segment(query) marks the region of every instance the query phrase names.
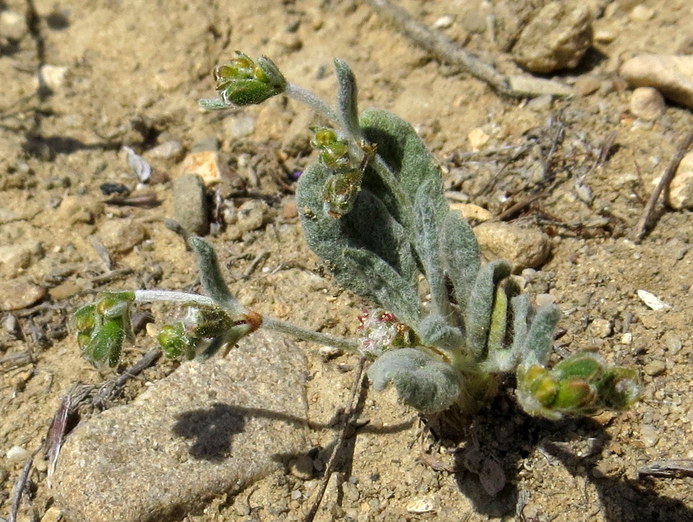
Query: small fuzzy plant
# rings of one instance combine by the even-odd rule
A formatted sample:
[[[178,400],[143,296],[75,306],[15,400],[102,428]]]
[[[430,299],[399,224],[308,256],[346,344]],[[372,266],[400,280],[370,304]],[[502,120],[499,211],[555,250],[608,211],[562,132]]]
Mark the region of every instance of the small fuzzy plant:
[[[213,110],[260,103],[273,96],[284,94],[313,108],[323,123],[313,128],[312,146],[317,150],[317,160],[302,173],[296,188],[297,203],[307,244],[329,267],[339,284],[372,302],[378,307],[363,314],[356,340],[321,334],[251,311],[236,300],[222,279],[213,247],[198,237],[187,238],[198,257],[201,282],[208,296],[159,290],[107,293],[75,313],[74,322],[84,355],[96,363],[118,364],[123,342],[130,335],[129,314],[134,302],[169,301],[185,304],[189,312],[183,320],[163,327],[158,339],[165,356],[173,358],[205,358],[232,347],[239,339],[262,327],[284,332],[303,339],[358,352],[373,359],[367,373],[376,391],[393,385],[402,401],[427,415],[455,407],[471,415],[495,395],[502,375],[516,373],[516,400],[527,413],[552,419],[627,408],[637,397],[639,388],[636,370],[611,365],[594,352],[578,352],[549,367],[559,310],[552,305],[536,308],[511,275],[510,265],[501,259],[482,264],[479,247],[472,229],[459,212],[450,209],[445,199],[441,168],[411,125],[389,112],[373,108],[358,113],[356,80],[349,66],[341,60],[334,60],[338,87],[336,107],[331,107],[309,91],[287,81],[273,62],[264,57],[255,61],[239,51],[230,62],[214,69],[218,98],[199,101],[202,107]]]

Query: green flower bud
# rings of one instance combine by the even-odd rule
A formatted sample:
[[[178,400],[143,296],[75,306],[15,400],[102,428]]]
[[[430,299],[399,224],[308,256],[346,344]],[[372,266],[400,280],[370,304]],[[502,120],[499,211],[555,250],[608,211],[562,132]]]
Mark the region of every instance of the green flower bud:
[[[353,170],[346,172],[338,173],[330,177],[326,182],[323,191],[324,211],[331,217],[338,219],[350,212],[361,189],[362,173],[358,170]]]
[[[72,325],[78,332],[78,336],[84,334],[90,335],[92,330],[101,323],[100,317],[96,309],[96,304],[90,304],[80,308],[72,315]]]
[[[188,335],[183,324],[179,322],[173,325],[165,325],[157,337],[160,346],[165,356],[170,359],[176,359],[183,356],[188,359],[192,359],[195,354],[195,347],[198,340]]]
[[[581,409],[589,407],[594,407],[597,396],[594,387],[584,380],[578,378],[574,379],[561,381],[554,401],[551,407],[573,413],[579,413]]]
[[[339,139],[333,129],[317,127],[312,129],[315,133],[313,139],[309,142],[313,148],[319,151],[319,159],[322,164],[327,167],[334,170],[341,170],[349,167],[351,160],[349,153],[349,147],[347,141]]]
[[[596,354],[589,352],[582,352],[571,356],[560,362],[554,367],[554,371],[559,372],[561,378],[569,378],[573,377],[580,378],[590,382],[595,382],[603,376],[604,370],[604,361]]]
[[[228,65],[218,66],[213,70],[216,83],[216,89],[226,105],[250,105],[260,103],[271,97],[284,92],[287,82],[275,64],[266,57],[259,58],[256,63],[246,55],[236,50],[236,56]]]

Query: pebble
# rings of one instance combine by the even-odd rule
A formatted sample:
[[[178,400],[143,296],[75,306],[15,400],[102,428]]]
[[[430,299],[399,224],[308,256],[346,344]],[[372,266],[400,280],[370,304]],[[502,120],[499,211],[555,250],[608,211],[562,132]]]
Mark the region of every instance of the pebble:
[[[528,95],[548,98],[549,103],[552,96],[560,97],[569,96],[573,93],[570,87],[559,82],[542,78],[535,78],[524,74],[522,75],[512,75],[508,77],[508,81],[511,88],[515,91],[528,94]]]
[[[211,150],[203,150],[189,153],[181,164],[179,170],[180,175],[191,174],[196,174],[200,176],[207,187],[220,183],[224,178],[228,179],[230,175],[228,167],[220,158],[219,152]]]
[[[24,448],[19,446],[12,446],[6,453],[6,457],[9,463],[14,464],[24,463],[27,459],[31,457],[31,452]]]
[[[240,139],[249,136],[254,132],[256,119],[255,116],[247,114],[239,114],[234,117],[228,118],[225,124],[226,129],[231,137],[235,139]]]
[[[302,480],[310,480],[313,475],[313,462],[310,456],[304,454],[299,456],[291,461],[289,465],[289,470],[291,474],[298,478]]]
[[[645,365],[643,369],[646,374],[650,376],[656,376],[662,374],[666,369],[666,364],[664,360],[660,359],[654,359]]]
[[[601,318],[597,318],[592,321],[589,326],[588,330],[590,334],[596,337],[604,339],[608,337],[612,334],[613,328],[611,321]]]
[[[34,240],[30,240],[24,242],[5,245],[0,246],[0,273],[8,277],[14,277],[44,257],[45,253],[42,242]]]
[[[592,16],[588,7],[582,2],[554,2],[546,4],[524,28],[512,50],[514,60],[523,68],[529,71],[539,73],[546,73],[563,69],[576,68],[586,51],[592,44]]]
[[[669,353],[673,355],[679,352],[683,345],[681,337],[671,331],[667,331],[663,336],[662,339]]]
[[[243,203],[237,210],[234,223],[227,228],[227,232],[229,239],[236,240],[241,238],[244,233],[256,230],[262,227],[269,209],[268,205],[262,200],[250,200]]]
[[[629,18],[633,21],[640,22],[644,22],[650,20],[654,16],[655,12],[654,8],[643,5],[636,5],[629,14]]]
[[[109,252],[120,253],[127,253],[146,239],[147,235],[145,227],[140,223],[132,219],[114,219],[105,220],[99,227],[97,235],[104,246]]]
[[[454,18],[449,15],[445,15],[440,17],[433,22],[433,27],[437,29],[444,29],[448,28],[452,26],[454,22]]]
[[[548,259],[551,253],[551,240],[547,235],[538,230],[522,228],[518,226],[502,222],[493,222],[489,221],[473,228],[483,254],[489,260],[499,258],[508,260],[513,266],[513,271],[517,272],[525,268],[537,268],[543,265]]]
[[[689,108],[693,108],[693,55],[671,55],[643,54],[630,59],[623,63],[620,68],[620,74],[631,87],[654,87],[666,97]]]
[[[419,497],[414,499],[407,504],[406,508],[407,512],[414,514],[420,514],[429,513],[437,511],[438,507],[438,503],[436,499],[432,497],[427,496],[425,497]]]
[[[21,40],[28,31],[28,29],[25,16],[19,12],[7,9],[0,12],[0,38],[5,38],[17,41]]]
[[[472,151],[478,151],[482,149],[490,140],[490,136],[481,128],[474,128],[468,133],[467,138],[469,142]]]
[[[307,405],[305,386],[306,359],[302,349],[278,334],[261,330],[242,340],[227,358],[218,357],[205,362],[192,361],[183,363],[174,373],[152,385],[131,403],[113,408],[79,423],[66,440],[61,452],[53,479],[55,503],[68,520],[170,520],[179,518],[181,514],[203,509],[207,501],[229,492],[242,490],[261,478],[282,468],[281,456],[303,454],[308,448],[305,429]]]
[[[641,439],[646,447],[650,448],[655,446],[659,440],[660,437],[659,432],[655,426],[647,424],[640,427]]]
[[[183,146],[180,141],[173,139],[164,142],[154,147],[147,152],[147,155],[152,158],[168,160],[176,160],[182,157],[184,150]]]
[[[93,223],[95,217],[103,213],[104,205],[95,199],[87,196],[66,196],[61,202],[57,210],[57,215],[58,219],[62,220],[71,225],[78,223]]]
[[[671,306],[664,302],[659,298],[655,295],[648,291],[640,289],[638,289],[636,293],[646,306],[652,310],[659,311],[671,308]]]
[[[48,509],[42,517],[40,522],[58,522],[63,520],[63,514],[61,510],[53,506]]]
[[[655,120],[663,114],[666,108],[663,96],[655,88],[649,87],[640,87],[635,89],[631,95],[630,104],[630,112],[636,117],[643,120],[650,121]]]
[[[84,290],[82,286],[77,283],[73,281],[66,281],[48,290],[49,294],[53,300],[57,301],[65,299],[70,297]]]
[[[281,214],[282,218],[287,219],[292,219],[298,216],[297,204],[296,203],[295,198],[291,197],[284,200],[282,204],[281,210]]]
[[[597,77],[593,76],[582,76],[576,80],[574,87],[577,94],[581,96],[587,96],[594,93],[598,91],[601,85],[601,81]]]
[[[180,224],[187,233],[203,236],[209,232],[209,224],[207,202],[205,187],[201,176],[194,174],[185,174],[175,179],[173,183],[173,193],[174,213],[176,221]]]
[[[693,209],[693,150],[684,155],[678,167],[674,177],[671,182],[669,192],[669,203],[671,207],[678,210],[687,209]]]
[[[57,90],[65,85],[68,71],[68,67],[64,66],[50,65],[47,64],[42,66],[39,71],[40,84],[47,87],[52,90]]]
[[[488,221],[494,217],[491,212],[477,205],[466,203],[450,203],[450,209],[460,212],[466,221],[471,222],[482,223]]]
[[[15,279],[0,281],[0,311],[9,311],[22,309],[30,306],[36,303],[46,295],[46,288],[34,284],[27,280],[23,279]]]

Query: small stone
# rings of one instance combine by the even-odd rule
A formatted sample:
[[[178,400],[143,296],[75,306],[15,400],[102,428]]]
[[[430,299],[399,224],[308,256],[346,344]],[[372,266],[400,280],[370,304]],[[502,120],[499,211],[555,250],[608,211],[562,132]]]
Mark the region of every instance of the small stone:
[[[599,90],[601,85],[601,81],[597,78],[593,76],[585,76],[577,79],[574,86],[576,93],[581,96],[587,96]]]
[[[247,201],[240,206],[237,213],[237,220],[235,225],[242,233],[259,229],[263,226],[266,214],[269,209],[268,205],[262,200],[251,200]]]
[[[513,56],[518,65],[531,72],[548,73],[557,70],[575,68],[579,63],[585,53],[592,43],[592,16],[588,7],[581,2],[561,2],[553,1],[544,6],[529,23],[525,26],[512,50]]]
[[[32,283],[25,279],[12,279],[10,280],[0,281],[0,311],[9,311],[22,309],[30,306],[36,303],[46,295],[46,289]]]
[[[623,63],[620,69],[620,75],[633,87],[654,87],[666,97],[689,108],[693,108],[693,55],[669,55],[643,54],[630,59]]]
[[[643,369],[646,374],[650,376],[656,376],[662,374],[666,369],[666,363],[661,359],[654,359],[645,365]]]
[[[158,159],[171,160],[176,160],[182,157],[184,151],[183,146],[180,141],[173,139],[164,142],[154,147],[147,152],[147,156]]]
[[[66,281],[48,290],[49,294],[54,301],[59,301],[70,297],[84,290],[80,285],[73,281]]]
[[[8,277],[14,277],[27,268],[44,257],[45,253],[42,243],[34,240],[5,245],[0,246],[0,274],[4,274]]]
[[[427,496],[423,497],[416,498],[409,502],[406,507],[407,512],[414,514],[422,514],[426,513],[435,512],[438,508],[438,503],[435,498]]]
[[[256,119],[254,116],[247,114],[240,114],[228,119],[226,123],[226,128],[230,136],[235,139],[238,139],[246,137],[250,135],[254,132]]]
[[[97,235],[106,249],[111,252],[120,253],[124,253],[128,252],[147,238],[146,228],[140,223],[131,219],[111,219],[102,223],[99,227]]]
[[[281,210],[281,214],[282,218],[287,219],[292,219],[298,216],[297,204],[296,203],[295,198],[291,198],[284,201]]]
[[[66,66],[44,65],[39,70],[39,84],[47,87],[54,91],[59,89],[65,85],[68,69]]]
[[[228,179],[230,175],[228,167],[225,163],[220,160],[220,156],[217,151],[206,150],[202,151],[192,152],[186,156],[179,169],[180,175],[191,174],[196,174],[200,176],[207,187],[220,183],[224,178]]]
[[[433,22],[433,27],[437,29],[444,29],[448,28],[452,26],[454,22],[454,18],[449,15],[445,15],[440,17]]]
[[[594,41],[599,43],[606,44],[613,42],[617,38],[617,33],[613,29],[609,28],[603,28],[595,30],[594,35]]]
[[[488,221],[494,217],[491,212],[477,205],[465,203],[450,203],[450,209],[460,212],[467,222],[471,222],[482,223]]]
[[[62,509],[69,520],[100,521],[123,520],[175,520],[185,513],[202,510],[207,501],[233,491],[240,491],[282,467],[281,456],[304,454],[308,448],[305,429],[307,402],[305,395],[306,360],[303,350],[281,335],[261,330],[243,339],[227,358],[217,357],[205,362],[185,362],[171,375],[152,384],[132,402],[112,408],[79,423],[64,443],[53,478],[56,507]]]
[[[683,345],[680,335],[679,337],[675,332],[668,331],[663,335],[662,339],[669,353],[673,355],[679,352]]]
[[[630,105],[630,112],[639,119],[650,121],[655,120],[663,114],[666,108],[664,99],[660,93],[655,89],[651,87],[639,87],[634,90],[631,96]]]
[[[645,290],[638,289],[636,293],[646,306],[655,311],[659,311],[671,308],[671,306],[664,302],[659,298],[655,295]]]
[[[196,174],[186,174],[175,179],[173,185],[174,214],[176,220],[183,228],[187,233],[203,236],[209,232],[209,224],[206,193],[204,184],[202,178]]]
[[[654,16],[655,12],[654,8],[650,7],[641,4],[634,6],[630,13],[629,18],[633,21],[640,22],[644,22],[650,20]]]
[[[61,202],[57,210],[57,215],[58,219],[62,220],[71,225],[78,223],[93,223],[95,217],[101,214],[104,208],[103,204],[92,198],[84,196],[66,196]]]
[[[644,443],[645,447],[650,448],[655,446],[659,440],[660,437],[659,432],[655,426],[648,424],[641,426],[640,431],[641,435],[641,439]]]
[[[489,221],[473,228],[482,252],[488,260],[499,258],[508,260],[513,266],[513,271],[517,272],[525,268],[538,268],[547,261],[551,253],[551,241],[547,235],[535,229],[527,229],[503,222],[493,222]]]
[[[685,209],[693,209],[693,152],[688,152],[682,159],[678,167],[675,175],[671,182],[669,190],[669,203],[672,208],[680,210]]]
[[[536,294],[535,300],[536,306],[540,308],[546,306],[555,304],[556,298],[554,295],[547,293]],[[525,272],[523,269],[523,273]]]
[[[621,334],[620,343],[625,345],[629,345],[632,344],[633,337],[632,333],[629,332]]]
[[[289,466],[289,470],[291,474],[298,478],[302,480],[310,480],[313,475],[313,462],[311,458],[307,455],[301,455],[290,462]]]
[[[594,336],[603,339],[609,337],[612,333],[613,326],[610,320],[601,318],[597,318],[590,323],[589,328],[589,333]]]
[[[21,40],[28,31],[28,28],[26,22],[26,18],[22,13],[8,9],[0,12],[0,38],[4,38],[17,41]]]
[[[512,75],[507,78],[511,88],[515,91],[538,97],[530,101],[530,103],[540,98],[548,98],[549,106],[553,96],[559,97],[570,96],[572,93],[572,88],[557,81],[534,77],[524,74],[520,75]]]
[[[13,464],[24,463],[27,459],[31,457],[31,452],[24,448],[19,446],[12,446],[6,453],[6,457],[9,463]]]
[[[63,519],[63,515],[61,510],[54,506],[51,506],[45,513],[42,518],[40,522],[58,522]]]
[[[481,128],[474,128],[468,133],[467,138],[469,142],[472,151],[478,151],[482,149],[490,140],[490,136]]]

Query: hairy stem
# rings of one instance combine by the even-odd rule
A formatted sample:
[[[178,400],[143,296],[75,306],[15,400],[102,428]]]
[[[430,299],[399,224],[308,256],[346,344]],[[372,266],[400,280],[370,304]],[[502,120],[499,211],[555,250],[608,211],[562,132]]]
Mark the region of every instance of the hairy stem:
[[[360,344],[356,341],[343,337],[320,333],[313,330],[306,329],[271,317],[263,316],[263,321],[262,325],[268,329],[291,335],[300,339],[353,352],[359,350]]]
[[[288,96],[298,102],[306,105],[312,109],[315,113],[340,127],[344,127],[342,119],[331,107],[311,91],[293,83],[288,83],[284,92]],[[349,132],[348,128],[343,130]],[[349,133],[352,138],[351,133]]]

